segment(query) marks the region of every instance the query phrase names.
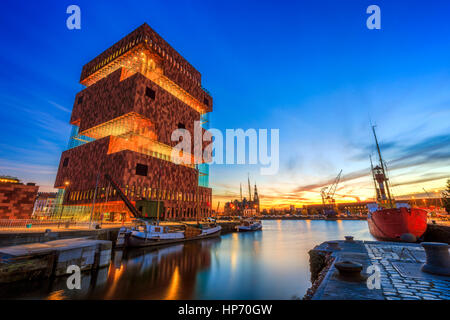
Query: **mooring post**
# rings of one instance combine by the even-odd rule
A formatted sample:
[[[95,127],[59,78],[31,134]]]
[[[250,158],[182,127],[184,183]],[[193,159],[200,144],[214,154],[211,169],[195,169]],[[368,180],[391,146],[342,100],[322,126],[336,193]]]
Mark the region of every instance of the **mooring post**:
[[[425,250],[426,254],[426,263],[422,266],[421,270],[425,272],[440,275],[450,276],[450,264],[449,245],[445,243],[433,242],[422,242],[421,245]]]

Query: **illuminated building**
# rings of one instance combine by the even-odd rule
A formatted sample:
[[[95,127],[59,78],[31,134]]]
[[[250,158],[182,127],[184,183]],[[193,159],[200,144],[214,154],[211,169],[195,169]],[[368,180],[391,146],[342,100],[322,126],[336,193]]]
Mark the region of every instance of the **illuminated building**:
[[[30,219],[33,211],[33,207],[39,187],[33,183],[23,184],[17,178],[8,176],[0,176],[0,219]]]
[[[85,65],[82,70],[80,81],[86,88],[76,95],[70,122],[73,126],[68,149],[62,153],[55,183],[55,187],[60,189],[57,202],[63,204],[60,215],[80,220],[89,219],[92,212],[94,219],[117,220],[125,213],[129,213],[116,192],[103,176],[108,173],[133,204],[145,202],[160,201],[162,219],[175,219],[192,218],[210,216],[211,190],[208,186],[208,163],[178,164],[171,157],[172,148],[179,143],[171,140],[171,134],[176,129],[186,129],[194,138],[194,121],[201,121],[203,134],[208,124],[208,115],[212,110],[212,98],[201,85],[201,74],[145,23]],[[202,150],[208,144],[202,142]]]
[[[39,192],[35,201],[33,211],[32,217],[36,219],[43,219],[48,218],[54,215],[56,207],[56,205],[57,193],[41,192]]]
[[[240,190],[240,200],[235,200],[230,202],[226,202],[224,206],[224,215],[229,216],[252,216],[260,214],[260,200],[256,185],[255,183],[253,197],[252,199],[251,192],[250,181],[248,182],[249,194],[249,199],[245,198],[246,197],[242,198],[242,185]]]

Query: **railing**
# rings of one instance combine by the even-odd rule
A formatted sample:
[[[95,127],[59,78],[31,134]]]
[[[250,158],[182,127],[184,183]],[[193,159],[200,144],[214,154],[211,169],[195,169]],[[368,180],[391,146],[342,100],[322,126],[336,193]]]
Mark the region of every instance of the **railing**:
[[[212,96],[209,90],[206,89],[206,88],[202,86],[202,90],[203,90],[210,96]]]
[[[55,220],[22,219],[0,219],[0,232],[9,231],[25,231],[23,232],[31,231],[44,231],[47,229],[53,230],[57,229],[60,230],[64,229],[68,230],[83,229],[93,229],[99,226],[102,228],[115,227],[119,227],[124,224],[121,222],[113,223],[115,222],[103,222],[103,223],[95,221],[91,223],[88,221],[76,221],[67,219]]]

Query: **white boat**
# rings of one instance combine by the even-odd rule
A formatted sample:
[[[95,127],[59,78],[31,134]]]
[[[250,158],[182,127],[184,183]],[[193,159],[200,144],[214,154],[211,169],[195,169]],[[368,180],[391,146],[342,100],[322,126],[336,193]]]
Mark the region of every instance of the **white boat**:
[[[200,224],[196,226],[197,228],[201,229],[202,233],[199,235],[205,237],[207,236],[216,235],[220,234],[222,227],[219,225],[217,225],[214,223],[207,224]]]
[[[138,219],[134,221],[134,225],[129,229],[125,231],[124,240],[124,246],[131,247],[141,247],[161,245],[200,239],[213,237],[220,235],[221,230],[221,226],[205,224],[195,226],[185,225],[185,230],[155,224],[143,219]]]
[[[262,229],[262,225],[261,221],[252,219],[250,218],[251,219],[246,219],[242,220],[240,225],[236,226],[236,228],[238,232],[255,231],[260,230]]]

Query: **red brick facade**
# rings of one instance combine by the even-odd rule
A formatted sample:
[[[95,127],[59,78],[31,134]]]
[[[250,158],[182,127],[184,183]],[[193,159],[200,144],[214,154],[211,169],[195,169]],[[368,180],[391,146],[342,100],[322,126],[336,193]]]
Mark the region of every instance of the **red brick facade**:
[[[201,84],[201,74],[160,36],[146,24],[144,24],[109,48],[84,66],[80,78],[80,82],[85,85],[90,82],[93,74],[97,72],[102,68],[109,67],[116,59],[140,46],[145,45],[151,48],[153,56],[162,70],[163,74],[179,85],[202,103],[205,98],[209,100],[212,107],[212,99],[209,94],[202,89]]]
[[[71,123],[79,125],[81,133],[85,131],[126,114],[133,112],[143,116],[151,121],[156,135],[159,141],[167,145],[174,146],[178,143],[171,141],[171,134],[176,129],[180,123],[184,124],[186,129],[190,132],[192,139],[191,143],[193,149],[194,125],[194,121],[200,121],[200,113],[196,111],[160,87],[152,81],[141,74],[137,73],[125,80],[121,80],[122,73],[127,72],[123,69],[118,69],[107,77],[88,87],[76,95],[75,102],[71,117]],[[151,99],[144,94],[147,87],[155,91],[155,99]]]
[[[15,183],[0,183],[0,219],[30,219],[33,211],[34,203],[36,199],[39,186],[27,185]]]
[[[136,30],[83,67],[81,83],[89,86],[76,95],[70,122],[78,126],[80,134],[96,140],[65,151],[62,154],[55,183],[55,188],[65,188],[64,205],[92,205],[97,176],[99,176],[97,201],[117,203],[120,198],[109,188],[103,176],[108,173],[122,189],[131,201],[144,199],[164,201],[165,212],[164,216],[169,219],[194,218],[198,208],[200,217],[210,215],[211,197],[211,189],[198,186],[198,171],[193,166],[175,164],[167,155],[169,150],[179,142],[171,142],[171,133],[178,128],[184,128],[190,132],[193,153],[194,121],[200,121],[201,114],[212,111],[212,99],[208,93],[201,88],[201,75],[159,36],[148,25],[144,24]],[[148,169],[146,175],[137,172],[137,166],[143,166]],[[209,143],[205,141],[203,148]]]

